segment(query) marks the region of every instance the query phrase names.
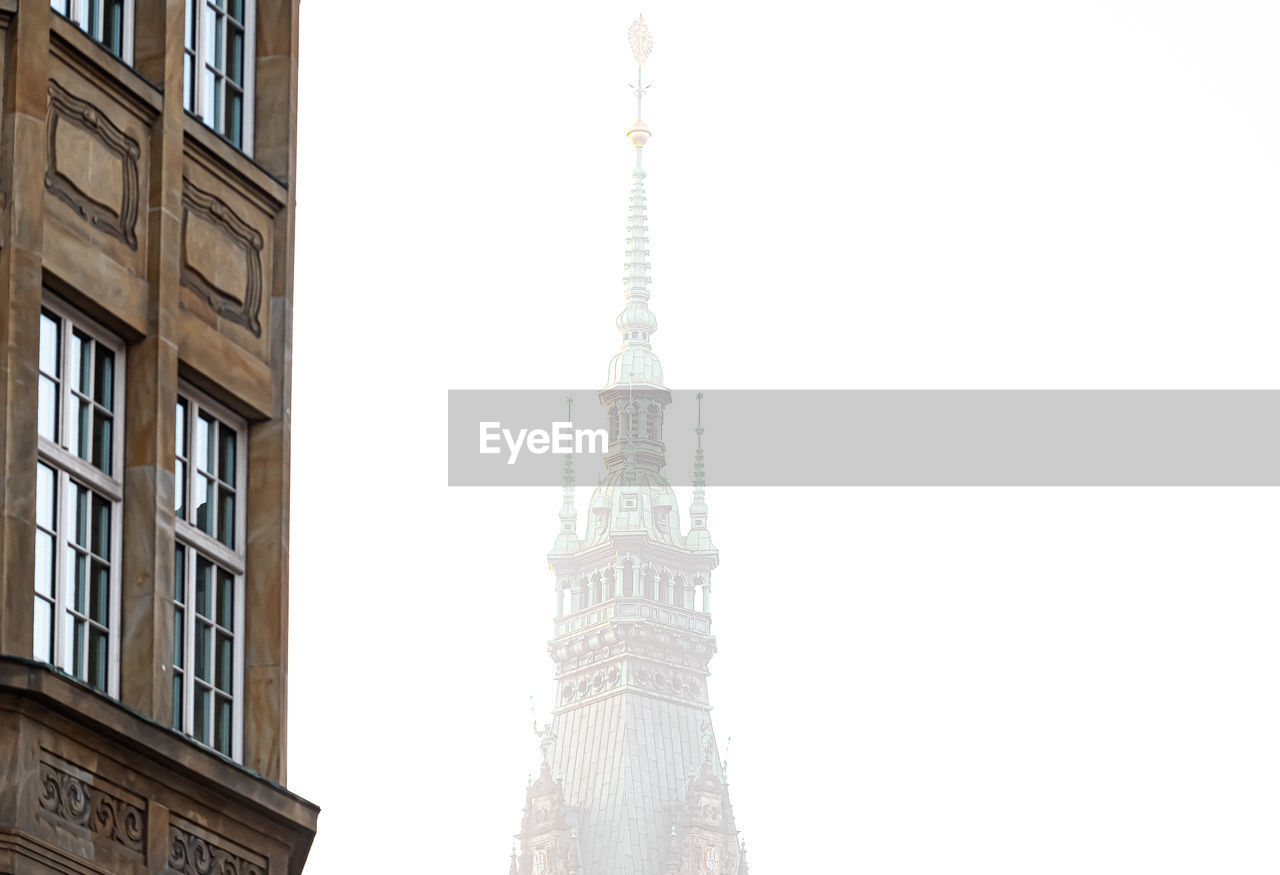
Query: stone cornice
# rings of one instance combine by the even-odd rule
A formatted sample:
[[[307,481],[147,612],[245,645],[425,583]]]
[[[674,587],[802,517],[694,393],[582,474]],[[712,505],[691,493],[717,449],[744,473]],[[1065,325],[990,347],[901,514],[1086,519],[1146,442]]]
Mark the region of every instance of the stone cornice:
[[[129,764],[143,776],[168,787],[174,787],[214,809],[232,812],[245,821],[276,824],[273,834],[287,838],[294,875],[301,872],[315,832],[319,808],[307,800],[73,680],[42,663],[11,656],[0,656],[0,715],[8,711],[49,726],[54,731],[86,741],[103,755]]]
[[[573,635],[558,638],[549,644],[548,651],[557,667],[557,677],[568,671],[574,671],[599,662],[604,659],[623,655],[638,656],[673,666],[705,673],[716,650],[715,638],[709,634],[671,626],[658,625],[648,620],[611,619],[608,623],[594,626]]]
[[[574,576],[612,562],[621,554],[633,553],[642,555],[642,562],[668,566],[685,574],[708,573],[718,566],[718,554],[695,550],[656,540],[641,532],[631,533],[612,533],[605,539],[574,554],[551,554],[548,558],[550,566],[558,578],[565,576]]]

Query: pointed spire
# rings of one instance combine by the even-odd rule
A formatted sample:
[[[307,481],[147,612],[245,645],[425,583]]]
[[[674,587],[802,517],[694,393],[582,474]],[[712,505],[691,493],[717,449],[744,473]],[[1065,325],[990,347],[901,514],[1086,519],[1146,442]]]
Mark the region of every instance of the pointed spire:
[[[630,382],[663,386],[662,365],[651,350],[650,337],[657,329],[657,319],[648,307],[650,283],[646,194],[644,184],[646,173],[642,165],[643,148],[653,134],[641,117],[644,95],[650,86],[644,84],[643,66],[653,49],[653,38],[641,15],[629,28],[628,38],[637,66],[637,80],[632,86],[637,96],[637,118],[626,134],[636,150],[636,165],[632,172],[633,183],[629,203],[624,284],[626,305],[617,318],[616,325],[621,337],[622,350],[611,362],[608,386]]]
[[[552,549],[552,554],[576,552],[580,545],[578,534],[578,518],[575,497],[574,462],[574,454],[571,452],[564,455],[564,466],[562,478],[563,496],[562,506],[559,513],[560,529]],[[567,419],[572,428],[572,414],[573,396],[566,396],[565,401],[567,409]]]
[[[693,499],[690,509],[690,529],[686,542],[687,548],[699,550],[715,550],[707,526],[708,508],[705,499],[706,484],[705,461],[702,439],[704,431],[702,424],[702,405],[703,393],[696,394],[698,408],[696,429],[697,440],[694,458],[693,481]],[[704,605],[709,603],[709,584],[704,592]]]
[[[702,425],[702,405],[703,393],[699,392],[696,396],[697,404],[697,425],[695,429],[697,440],[695,454],[693,482],[695,503],[701,502],[705,503],[705,492],[706,482],[705,475],[704,454],[702,444],[702,436],[704,432]]]
[[[518,875],[517,853],[515,844],[513,842],[511,857],[511,862],[509,871],[509,875]]]

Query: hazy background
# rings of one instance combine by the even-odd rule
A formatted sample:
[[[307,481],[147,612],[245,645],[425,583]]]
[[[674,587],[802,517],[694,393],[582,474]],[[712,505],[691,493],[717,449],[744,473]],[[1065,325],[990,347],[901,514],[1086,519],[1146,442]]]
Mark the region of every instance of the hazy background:
[[[646,151],[657,350],[676,388],[1276,388],[1280,210],[1280,7],[1271,2],[967,2],[737,3],[365,4],[303,2],[294,389],[290,787],[325,808],[307,873],[504,872],[538,748],[530,730],[529,695],[545,720],[551,703],[551,580],[545,564],[561,504],[557,490],[448,490],[444,449],[447,389],[601,385],[617,339],[634,105],[625,28],[643,10],[656,38],[646,116],[655,136]],[[1273,873],[1280,867],[1280,683],[1278,494],[1266,489],[715,489],[716,449],[734,440],[707,417],[710,529],[723,555],[716,578],[711,702],[754,872]],[[800,432],[790,453],[841,453],[839,436]]]

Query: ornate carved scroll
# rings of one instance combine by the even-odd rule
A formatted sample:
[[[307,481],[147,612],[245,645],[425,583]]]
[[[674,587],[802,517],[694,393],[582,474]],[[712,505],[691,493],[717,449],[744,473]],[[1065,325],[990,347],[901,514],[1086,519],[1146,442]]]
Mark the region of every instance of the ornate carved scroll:
[[[182,256],[180,268],[180,283],[199,295],[219,315],[246,327],[256,336],[260,335],[259,311],[263,285],[263,274],[260,255],[264,244],[262,235],[242,219],[225,203],[213,195],[200,189],[184,178],[182,201],[183,207]],[[233,271],[219,271],[227,256],[242,255],[244,262]],[[229,274],[242,284],[243,288],[225,288]],[[211,242],[209,234],[201,232],[206,229],[223,238],[222,243]]]
[[[91,225],[123,241],[132,249],[137,250],[136,226],[139,203],[139,144],[118,128],[95,106],[71,95],[55,81],[50,80],[47,128],[47,170],[45,176],[46,189],[66,203]],[[68,156],[64,154],[64,166],[59,166],[59,135],[68,140],[75,139],[101,149],[105,154],[119,161],[120,173],[118,188],[113,180],[99,178],[103,168],[95,166],[89,153],[81,152],[74,166],[65,162]]]
[[[103,836],[131,851],[142,855],[145,846],[146,816],[142,809],[118,797],[52,765],[42,762],[39,771],[41,794],[38,801],[41,809],[62,820]]]
[[[169,853],[167,863],[168,868],[179,875],[267,875],[268,865],[264,862],[253,862],[172,824],[169,828]]]

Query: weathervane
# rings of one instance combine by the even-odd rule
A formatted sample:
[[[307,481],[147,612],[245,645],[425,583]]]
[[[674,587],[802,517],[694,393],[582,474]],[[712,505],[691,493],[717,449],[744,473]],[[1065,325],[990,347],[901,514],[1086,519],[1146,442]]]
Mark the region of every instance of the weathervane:
[[[653,50],[653,40],[652,36],[641,14],[630,26],[628,30],[628,41],[638,65],[642,67]]]
[[[641,162],[641,149],[650,138],[652,132],[642,119],[642,98],[649,87],[643,84],[643,66],[653,49],[653,38],[641,14],[631,25],[628,30],[628,42],[637,64],[637,82],[631,86],[636,93],[637,103],[637,117],[627,134],[628,138],[637,149],[637,169]]]

